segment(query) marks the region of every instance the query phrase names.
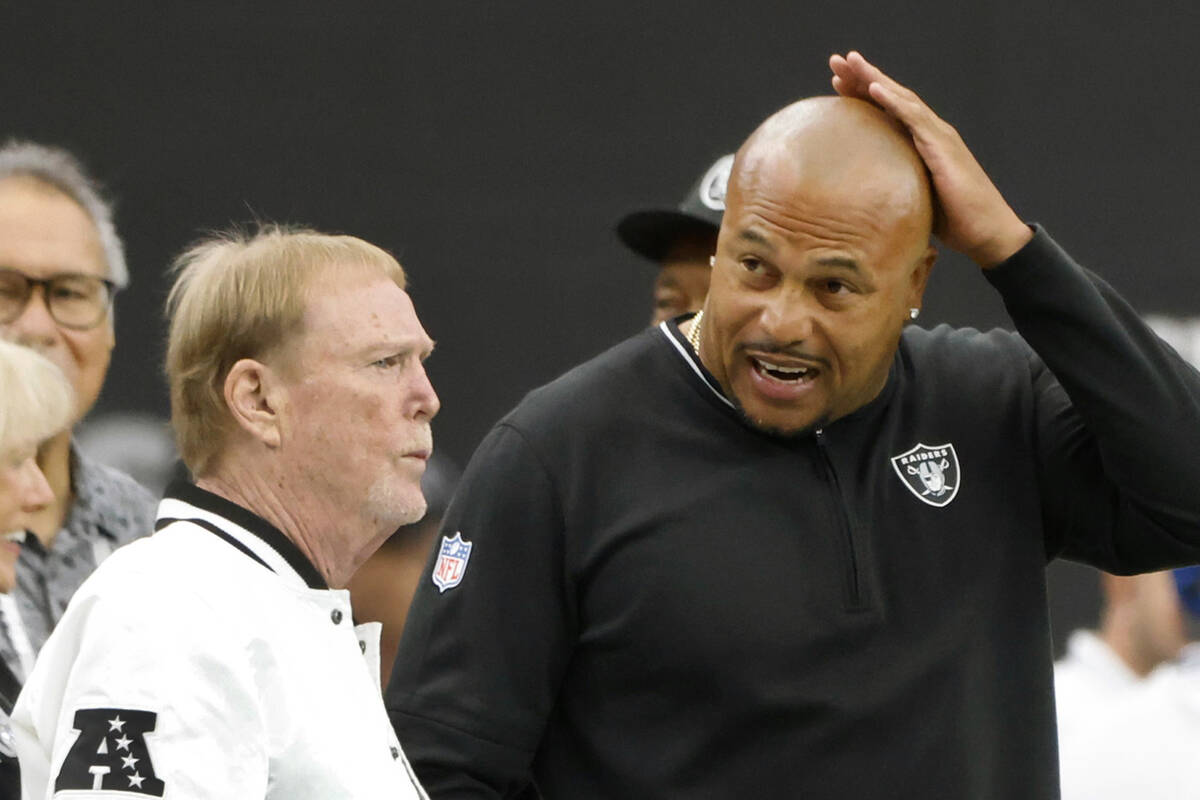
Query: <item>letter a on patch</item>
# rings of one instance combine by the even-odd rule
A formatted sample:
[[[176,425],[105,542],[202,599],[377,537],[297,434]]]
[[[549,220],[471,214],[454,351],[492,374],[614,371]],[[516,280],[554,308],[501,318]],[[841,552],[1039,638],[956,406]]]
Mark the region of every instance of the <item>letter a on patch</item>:
[[[108,792],[120,795],[145,795],[162,798],[165,787],[164,782],[156,777],[145,736],[155,730],[157,713],[130,709],[95,708],[77,710],[72,724],[79,733],[64,761],[55,782],[54,793],[76,790]]]
[[[456,532],[453,537],[443,536],[441,542],[438,558],[433,567],[432,578],[433,582],[438,588],[440,592],[444,592],[460,584],[464,576],[473,546],[471,542],[462,540],[461,532]]]

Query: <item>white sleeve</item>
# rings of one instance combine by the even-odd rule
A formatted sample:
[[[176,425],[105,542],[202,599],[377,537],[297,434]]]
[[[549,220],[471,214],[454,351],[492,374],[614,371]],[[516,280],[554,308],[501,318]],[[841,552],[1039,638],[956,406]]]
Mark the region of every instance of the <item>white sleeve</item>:
[[[230,628],[233,623],[200,596],[152,576],[125,576],[121,586],[109,581],[86,583],[43,649],[14,709],[13,726],[22,770],[22,800],[45,800],[70,789],[72,798],[111,797],[111,791],[154,797],[221,798],[265,798],[269,756],[259,694],[270,659],[256,658],[254,643]]]

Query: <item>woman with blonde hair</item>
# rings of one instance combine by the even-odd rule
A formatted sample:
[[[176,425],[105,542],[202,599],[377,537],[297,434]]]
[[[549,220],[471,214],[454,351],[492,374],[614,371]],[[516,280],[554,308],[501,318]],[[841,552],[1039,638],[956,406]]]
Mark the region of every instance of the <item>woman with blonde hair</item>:
[[[74,405],[73,393],[69,382],[56,366],[33,350],[0,340],[0,538],[0,622],[14,617],[14,602],[10,594],[16,583],[16,564],[25,534],[25,521],[28,514],[51,501],[53,494],[36,461],[37,445],[68,427]],[[20,689],[20,682],[4,662],[0,659],[0,796],[15,797],[19,789],[16,757],[7,720]]]

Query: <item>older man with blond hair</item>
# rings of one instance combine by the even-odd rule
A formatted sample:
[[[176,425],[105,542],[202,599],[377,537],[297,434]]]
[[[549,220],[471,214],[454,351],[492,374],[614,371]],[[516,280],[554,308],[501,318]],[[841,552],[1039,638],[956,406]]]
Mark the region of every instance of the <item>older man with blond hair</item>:
[[[388,723],[380,698],[377,624],[354,627],[346,584],[355,570],[399,525],[415,521],[426,511],[419,481],[431,452],[430,421],[440,405],[422,365],[434,346],[415,314],[401,266],[383,250],[352,237],[268,228],[253,236],[229,235],[202,242],[182,255],[168,305],[170,328],[167,357],[173,427],[194,483],[174,484],[159,507],[155,535],[115,553],[81,588],[39,659],[13,714],[27,799],[73,790],[203,798],[425,798]]]

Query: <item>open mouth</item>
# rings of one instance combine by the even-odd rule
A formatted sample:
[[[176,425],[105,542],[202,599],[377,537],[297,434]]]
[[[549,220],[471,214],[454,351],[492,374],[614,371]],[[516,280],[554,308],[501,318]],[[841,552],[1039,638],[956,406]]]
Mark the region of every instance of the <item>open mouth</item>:
[[[7,533],[0,537],[0,547],[13,554],[19,556],[21,549],[26,538],[26,533],[23,529]]]
[[[767,379],[795,385],[812,382],[820,373],[820,369],[812,365],[792,365],[782,364],[759,357],[750,357],[751,364],[756,372]]]

